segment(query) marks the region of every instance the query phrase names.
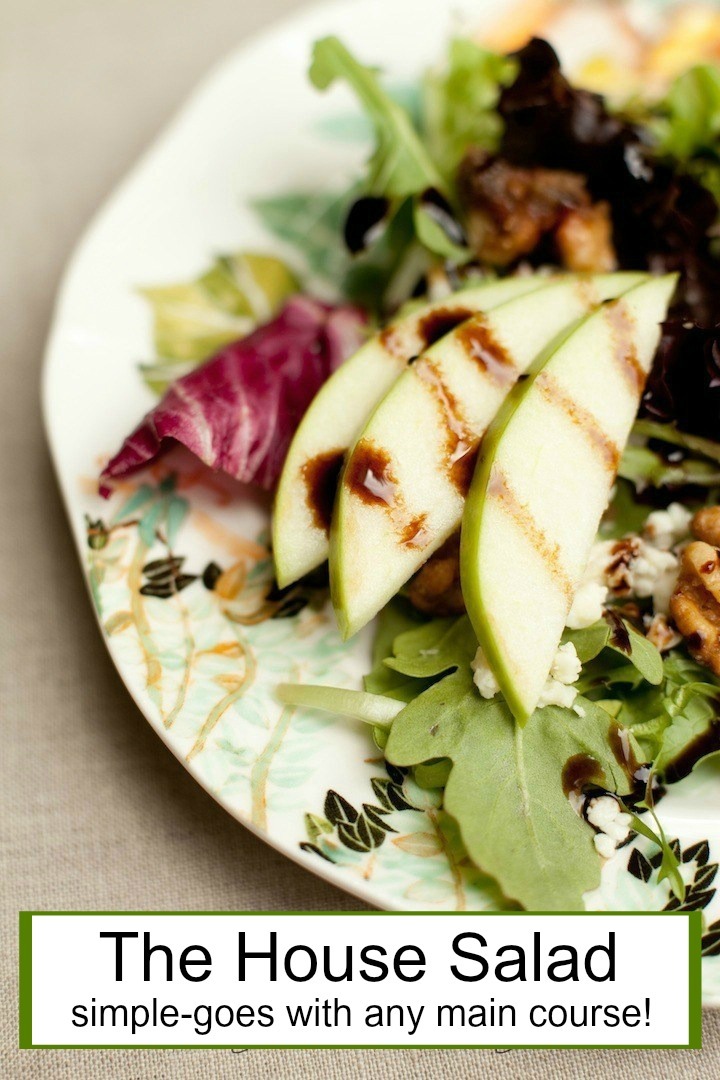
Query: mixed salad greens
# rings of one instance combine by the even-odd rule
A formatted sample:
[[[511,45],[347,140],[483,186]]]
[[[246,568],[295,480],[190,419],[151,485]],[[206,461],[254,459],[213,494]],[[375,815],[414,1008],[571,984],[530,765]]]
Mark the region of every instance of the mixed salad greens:
[[[681,899],[683,878],[654,811],[666,788],[720,749],[720,70],[706,63],[684,72],[658,97],[611,102],[568,81],[550,44],[537,38],[507,57],[460,38],[410,96],[389,93],[375,70],[360,63],[339,40],[328,37],[315,45],[309,78],[323,92],[342,79],[355,91],[375,136],[363,175],[345,192],[296,194],[258,200],[255,208],[268,228],[297,251],[294,271],[274,257],[242,254],[220,259],[195,283],[145,290],[155,314],[156,360],[142,367],[145,380],[161,397],[101,474],[103,493],[179,441],[211,467],[275,493],[273,547],[279,588],[288,588],[329,561],[331,596],[342,633],[350,637],[376,616],[373,665],[362,690],[284,684],[280,699],[364,720],[391,763],[412,769],[419,786],[443,790],[443,808],[457,821],[469,856],[512,901],[540,910],[581,908],[584,894],[598,885],[602,862],[637,832],[661,847],[661,875]]]

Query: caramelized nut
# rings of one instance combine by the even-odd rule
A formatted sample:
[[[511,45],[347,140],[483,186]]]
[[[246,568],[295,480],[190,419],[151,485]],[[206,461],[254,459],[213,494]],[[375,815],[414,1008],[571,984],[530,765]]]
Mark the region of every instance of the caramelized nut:
[[[587,207],[582,207],[568,211],[557,227],[555,238],[562,265],[574,272],[610,272],[617,269],[617,259],[612,238],[612,222],[608,204],[603,202]]]
[[[703,508],[694,515],[691,524],[691,530],[696,539],[711,545],[716,548],[720,547],[720,506]]]
[[[687,646],[695,659],[711,668],[715,674],[720,675],[720,556],[716,548],[703,541],[695,541],[688,545],[681,557],[681,570],[677,585],[670,601],[670,612],[679,631],[685,637]]]
[[[662,653],[667,651],[673,648],[681,642],[682,638],[675,628],[669,623],[665,615],[661,614],[656,614],[653,618],[645,634],[648,640]]]
[[[447,616],[461,614],[466,610],[460,585],[459,552],[460,532],[449,538],[436,553],[431,556],[411,581],[408,591],[408,598],[415,607],[424,613],[439,616]]]

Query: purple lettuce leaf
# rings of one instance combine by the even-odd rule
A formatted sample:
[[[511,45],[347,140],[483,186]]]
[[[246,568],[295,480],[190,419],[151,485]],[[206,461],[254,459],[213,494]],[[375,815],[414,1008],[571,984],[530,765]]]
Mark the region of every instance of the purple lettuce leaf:
[[[237,480],[271,490],[278,479],[292,436],[316,392],[333,371],[363,343],[366,317],[360,309],[346,305],[335,307],[304,296],[292,297],[275,319],[243,339],[226,346],[200,366],[176,381],[131,433],[100,475],[100,493],[106,497],[112,492],[112,483],[144,468],[177,443],[185,446],[210,468],[225,472]]]

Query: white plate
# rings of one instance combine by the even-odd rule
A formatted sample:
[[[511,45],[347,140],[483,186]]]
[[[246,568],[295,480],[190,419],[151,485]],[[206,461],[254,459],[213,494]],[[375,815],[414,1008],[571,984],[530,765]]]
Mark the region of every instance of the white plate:
[[[199,575],[213,561],[225,571],[221,593],[198,580],[170,600],[141,594],[146,563],[168,556],[160,541],[148,546],[135,522],[158,498],[159,469],[150,480],[155,490],[139,510],[121,505],[147,476],[104,503],[93,491],[99,467],[154,401],[138,375],[137,362],[151,356],[149,311],[135,291],[138,285],[190,279],[218,252],[240,250],[281,251],[246,204],[254,196],[299,189],[334,189],[356,175],[366,149],[356,143],[328,138],[325,121],[355,107],[346,88],[316,94],[305,77],[311,45],[320,36],[337,32],[361,58],[378,63],[399,80],[414,76],[438,56],[439,46],[465,13],[477,23],[495,7],[489,2],[441,4],[436,0],[341,0],[313,7],[240,48],[210,76],[98,215],[79,246],[64,278],[47,352],[44,387],[46,425],[70,521],[109,650],[125,683],[149,722],[193,775],[231,814],[293,860],[378,907],[439,910],[495,907],[496,888],[468,864],[456,837],[442,823],[432,799],[395,770],[389,774],[366,730],[340,720],[282,710],[273,697],[274,684],[288,677],[354,686],[368,666],[368,639],[343,647],[328,612],[305,608],[297,617],[248,622],[272,573],[266,550],[267,505],[236,486],[194,484],[188,462],[180,461],[173,513],[187,512],[172,549],[186,558],[182,570]],[[665,827],[685,851],[690,902],[703,908],[707,926],[719,916],[712,859],[720,852],[720,804],[717,769],[707,767],[668,795],[661,806]],[[618,909],[661,909],[668,901],[667,885],[628,872],[630,847],[604,866],[601,888],[587,898],[587,907]],[[705,997],[720,1001],[720,960],[706,958]],[[89,547],[87,518],[110,529],[103,547]],[[576,26],[563,48],[566,54],[584,38]]]

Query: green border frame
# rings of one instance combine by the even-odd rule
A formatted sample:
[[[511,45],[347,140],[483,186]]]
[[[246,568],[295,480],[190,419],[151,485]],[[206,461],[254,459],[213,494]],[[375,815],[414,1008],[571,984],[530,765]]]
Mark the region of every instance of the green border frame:
[[[439,912],[417,911],[410,912],[350,911],[102,911],[25,911],[19,913],[19,1049],[87,1050],[117,1050],[140,1049],[163,1050],[181,1049],[204,1050],[240,1050],[237,1044],[145,1044],[135,1043],[113,1044],[35,1044],[32,1040],[32,921],[35,916],[125,916],[142,917],[203,915],[244,917],[300,915],[309,917],[354,916],[416,917],[421,915],[475,917],[544,915],[549,916],[592,916],[612,917],[617,915],[679,917],[688,918],[689,956],[688,1043],[678,1044],[522,1044],[489,1043],[453,1044],[381,1044],[370,1046],[363,1044],[260,1044],[247,1048],[260,1050],[277,1049],[358,1049],[362,1050],[383,1049],[539,1049],[608,1049],[702,1049],[701,953],[702,917],[700,912],[529,912],[525,911],[507,912]]]

